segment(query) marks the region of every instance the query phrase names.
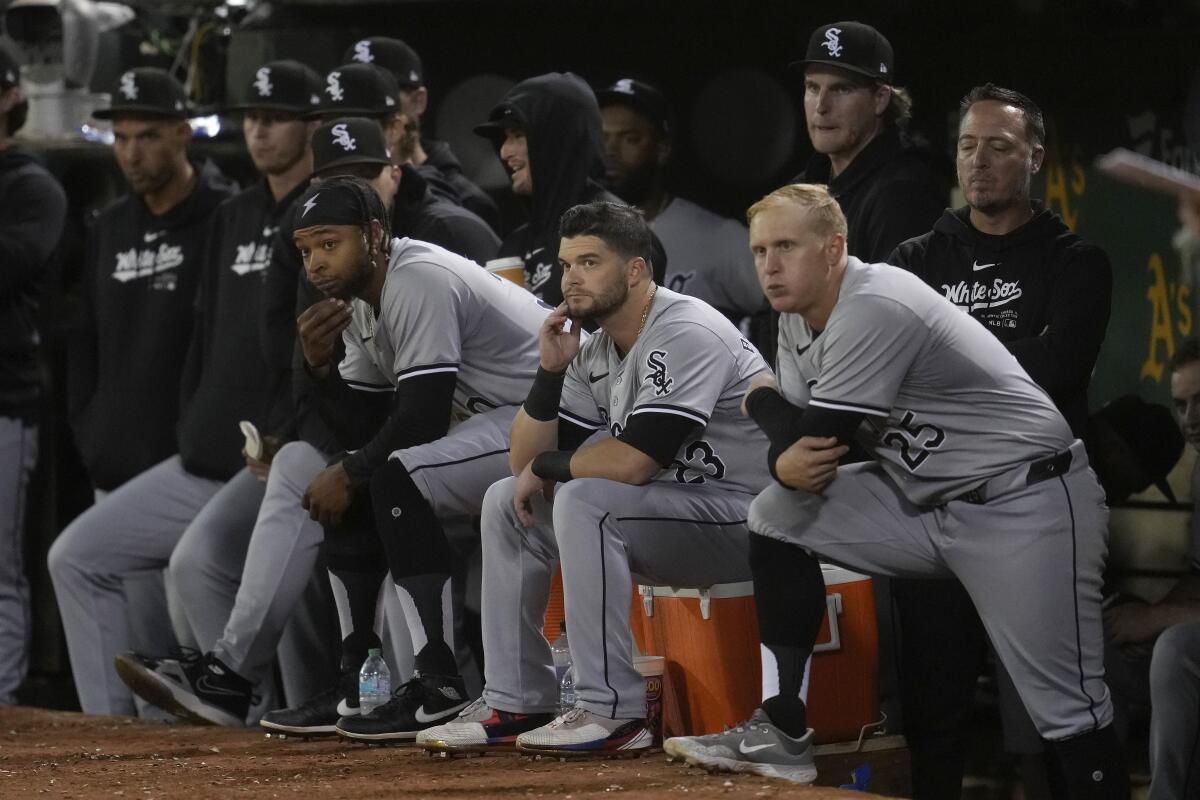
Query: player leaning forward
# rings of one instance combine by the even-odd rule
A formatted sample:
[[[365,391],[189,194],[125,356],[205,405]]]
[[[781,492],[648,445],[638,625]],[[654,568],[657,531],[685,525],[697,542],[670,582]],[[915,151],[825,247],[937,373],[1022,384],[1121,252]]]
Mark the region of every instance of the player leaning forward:
[[[899,269],[846,256],[846,219],[823,186],[799,184],[783,187],[749,208],[750,241],[762,287],[780,319],[778,387],[761,380],[746,398],[746,408],[772,440],[770,461],[778,481],[757,497],[750,509],[750,552],[767,681],[779,684],[746,725],[718,735],[669,739],[667,752],[704,766],[813,780],[811,737],[798,689],[826,607],[818,557],[867,573],[907,577],[958,577],[969,593],[1041,736],[1049,740],[1063,773],[1066,798],[1127,798],[1128,779],[1111,725],[1112,711],[1102,663],[1101,572],[1107,552],[1103,492],[1063,417],[996,338],[913,275]],[[867,448],[874,460],[838,468],[851,436]]]
[[[484,553],[483,608],[486,684],[482,699],[465,709],[456,721],[423,731],[417,741],[432,749],[455,751],[514,744],[526,752],[551,753],[645,749],[653,740],[646,726],[645,683],[633,664],[629,612],[633,575],[646,582],[693,587],[746,579],[749,501],[770,481],[762,455],[768,440],[737,408],[752,379],[770,372],[760,355],[719,312],[702,302],[655,286],[651,278],[649,229],[638,211],[604,201],[569,208],[561,220],[562,303],[540,328],[540,370],[512,429],[510,463],[517,476],[494,484],[485,496],[481,526]],[[577,693],[576,706],[556,718],[558,696],[550,652],[541,627],[555,561],[561,562]],[[594,321],[600,330],[580,345],[579,321]],[[581,444],[601,428],[612,434]]]

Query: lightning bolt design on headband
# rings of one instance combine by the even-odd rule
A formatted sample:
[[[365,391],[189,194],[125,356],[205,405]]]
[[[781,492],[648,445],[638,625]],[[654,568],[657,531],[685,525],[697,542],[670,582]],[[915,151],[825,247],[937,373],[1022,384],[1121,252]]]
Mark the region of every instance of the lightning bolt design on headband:
[[[303,217],[315,207],[317,199],[320,195],[320,193],[315,194],[304,203],[303,208],[304,209],[301,215]]]

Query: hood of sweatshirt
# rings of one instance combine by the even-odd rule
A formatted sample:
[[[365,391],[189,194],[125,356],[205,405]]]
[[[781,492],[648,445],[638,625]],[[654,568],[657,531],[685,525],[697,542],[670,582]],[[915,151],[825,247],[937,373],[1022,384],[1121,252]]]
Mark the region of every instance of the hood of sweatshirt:
[[[530,224],[535,231],[556,230],[563,211],[594,193],[587,185],[590,179],[599,180],[605,175],[604,154],[600,112],[594,94],[586,82],[572,73],[549,73],[517,83],[488,116],[493,126],[484,128],[483,133],[491,138],[498,152],[503,140],[503,128],[512,127],[523,129],[527,138],[533,190]]]
[[[1034,216],[1019,227],[1003,235],[992,235],[981,232],[970,223],[970,207],[947,209],[934,226],[934,230],[952,237],[963,247],[982,254],[1011,254],[1018,249],[1033,244],[1038,251],[1045,250],[1046,241],[1077,238],[1057,213],[1044,207],[1040,201],[1033,201]]]

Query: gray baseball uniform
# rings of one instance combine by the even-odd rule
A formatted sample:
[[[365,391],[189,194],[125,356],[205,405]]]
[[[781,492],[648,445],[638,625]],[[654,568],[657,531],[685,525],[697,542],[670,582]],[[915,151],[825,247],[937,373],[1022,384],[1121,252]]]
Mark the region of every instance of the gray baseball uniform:
[[[458,375],[453,403],[456,423],[442,439],[393,452],[390,457],[401,462],[441,522],[478,515],[487,487],[508,475],[509,430],[519,404],[523,402],[538,366],[538,330],[551,308],[519,286],[491,274],[474,263],[437,246],[408,238],[394,241],[378,319],[369,304],[355,300],[351,325],[344,332],[346,354],[338,369],[349,386],[364,391],[391,391],[405,379],[437,372],[453,372]],[[397,591],[409,625],[414,653],[422,651],[427,635],[412,598],[398,582]],[[353,621],[342,614],[344,635]],[[454,627],[448,619],[442,628],[449,636]],[[335,591],[345,591],[334,574]],[[443,601],[443,614],[450,613],[450,603]]]
[[[770,481],[764,457],[768,444],[764,435],[738,409],[751,378],[769,369],[759,354],[720,313],[703,302],[659,288],[643,332],[623,360],[611,339],[601,331],[586,341],[568,369],[560,402],[560,416],[575,425],[619,436],[635,414],[676,415],[694,421],[699,429],[682,444],[673,462],[644,487],[603,479],[576,479],[557,487],[552,505],[537,497],[533,502],[535,524],[526,530],[516,519],[512,504],[515,478],[493,485],[485,499],[482,524],[484,555],[483,610],[486,680],[485,699],[492,708],[538,714],[557,710],[557,688],[548,645],[540,630],[554,564],[561,560],[572,657],[577,677],[577,706],[611,718],[639,718],[645,715],[644,681],[634,667],[628,618],[633,576],[649,583],[699,587],[748,579],[746,512],[752,496]],[[517,659],[502,657],[517,643]]]
[[[965,315],[913,275],[886,265],[868,265],[850,256],[837,304],[819,337],[798,314],[780,317],[779,376],[783,395],[797,405],[866,413],[856,437],[878,461],[843,467],[821,497],[772,485],[752,505],[749,524],[754,533],[797,543],[818,556],[863,572],[905,577],[957,576],[971,595],[1000,658],[1009,669],[1041,735],[1054,741],[1108,725],[1112,711],[1104,676],[1100,600],[1101,572],[1107,552],[1104,497],[1083,450],[1050,400],[984,326]]]

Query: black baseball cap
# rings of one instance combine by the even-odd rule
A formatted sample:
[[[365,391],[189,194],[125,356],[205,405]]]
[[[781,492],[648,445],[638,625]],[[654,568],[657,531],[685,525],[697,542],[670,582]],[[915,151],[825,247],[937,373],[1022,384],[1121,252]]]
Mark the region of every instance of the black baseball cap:
[[[14,57],[10,54],[6,48],[0,45],[0,91],[4,91],[14,86],[19,85],[20,77],[20,68],[18,63]]]
[[[376,120],[362,117],[343,117],[322,124],[313,134],[312,141],[314,160],[314,174],[320,174],[337,168],[355,165],[390,165],[390,161],[381,126]]]
[[[843,69],[885,84],[894,84],[894,55],[890,42],[872,26],[854,20],[827,24],[816,29],[810,37],[805,58],[790,64],[789,68],[802,70],[811,65],[826,65]]]
[[[601,108],[612,105],[626,105],[644,116],[664,135],[670,135],[672,130],[670,109],[664,96],[657,88],[647,83],[632,78],[621,78],[611,85],[595,92],[598,103]]]
[[[399,86],[391,73],[372,64],[355,62],[338,67],[326,76],[318,107],[306,116],[310,117],[331,114],[342,116],[381,116],[393,113],[399,109]]]
[[[403,90],[423,86],[423,69],[421,59],[415,50],[402,40],[388,37],[370,37],[358,41],[349,47],[342,58],[346,63],[355,62],[373,64],[390,72]]]
[[[320,106],[322,83],[321,76],[311,68],[295,60],[278,60],[266,63],[258,68],[245,88],[240,102],[228,107],[229,111],[243,111],[256,109],[271,110],[300,114],[307,114]]]
[[[93,116],[98,119],[111,119],[114,114],[125,112],[149,114],[173,118],[185,119],[191,114],[183,86],[177,80],[164,70],[152,67],[139,67],[124,72],[118,79],[111,92],[110,107],[93,111]]]
[[[1171,411],[1164,405],[1148,402],[1137,395],[1129,394],[1116,398],[1094,413],[1089,420],[1092,431],[1098,426],[1105,427],[1119,438],[1127,448],[1125,455],[1132,460],[1138,469],[1139,480],[1130,488],[1134,491],[1141,491],[1154,484],[1171,502],[1175,502],[1175,496],[1166,479],[1183,453],[1185,440]],[[1094,446],[1089,442],[1089,451]]]

